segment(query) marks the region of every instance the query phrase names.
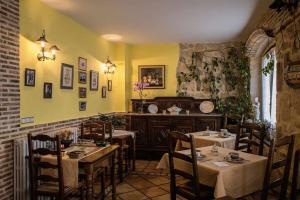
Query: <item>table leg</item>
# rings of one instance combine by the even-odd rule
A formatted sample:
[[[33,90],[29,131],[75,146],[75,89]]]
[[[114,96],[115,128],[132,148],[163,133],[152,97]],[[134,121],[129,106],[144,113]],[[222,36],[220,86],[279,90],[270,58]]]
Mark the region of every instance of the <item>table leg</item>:
[[[87,178],[87,200],[92,200],[93,198],[92,190],[93,184],[93,165],[88,165],[90,166],[86,167],[86,170],[85,170]]]
[[[112,193],[112,200],[115,200],[116,198],[116,189],[115,174],[115,150],[112,155],[112,159],[110,160],[112,160],[111,167],[111,177]]]
[[[123,150],[124,152],[123,147],[123,141],[121,145],[120,146],[118,154],[119,152],[119,156],[118,161],[119,159],[118,165],[119,163],[118,169],[118,173],[120,182],[123,182],[123,154],[124,154]]]
[[[132,138],[132,170],[135,171],[135,167],[136,155],[136,143],[135,138],[136,137]]]

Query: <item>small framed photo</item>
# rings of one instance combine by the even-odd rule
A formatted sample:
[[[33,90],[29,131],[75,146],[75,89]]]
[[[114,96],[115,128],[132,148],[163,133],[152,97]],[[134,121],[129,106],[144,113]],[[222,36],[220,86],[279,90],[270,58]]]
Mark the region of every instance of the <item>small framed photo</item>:
[[[79,98],[86,98],[86,94],[87,92],[86,88],[82,87],[79,87]]]
[[[105,85],[104,87],[103,85],[102,90],[102,98],[106,98],[106,90],[107,90]]]
[[[52,98],[52,83],[49,83],[45,82],[44,84],[43,97],[46,98]]]
[[[86,71],[87,69],[87,59],[85,58],[79,57],[78,60],[78,69],[81,70]]]
[[[108,86],[107,90],[110,91],[112,91],[112,80],[108,80]]]
[[[25,71],[25,86],[29,86],[34,87],[35,85],[35,70],[33,69],[26,68]]]
[[[90,90],[92,90],[97,91],[98,89],[99,76],[99,72],[98,72],[91,70],[90,73]]]
[[[85,111],[87,106],[87,102],[83,101],[82,101],[80,102],[79,103],[79,111]]]
[[[73,68],[74,68],[73,66],[68,64],[62,63],[61,70],[61,83],[60,88],[63,89],[73,89],[73,84],[74,72]]]
[[[79,83],[84,84],[86,84],[87,80],[87,73],[82,71],[79,71],[78,73],[78,77]]]
[[[150,86],[145,87],[145,89],[164,89],[165,87],[165,65],[141,65],[143,66],[139,66],[139,82],[146,83],[150,84],[148,85]]]

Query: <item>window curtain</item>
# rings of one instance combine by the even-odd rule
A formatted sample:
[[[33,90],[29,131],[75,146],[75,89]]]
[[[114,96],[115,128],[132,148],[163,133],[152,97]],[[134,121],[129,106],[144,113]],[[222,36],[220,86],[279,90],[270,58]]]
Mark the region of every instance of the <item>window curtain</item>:
[[[268,74],[266,75],[262,74],[262,119],[271,122],[274,126],[276,123],[276,105],[277,85],[277,81],[276,83],[277,77],[277,69],[275,51],[273,50],[269,50],[272,51],[267,53],[273,54],[272,55],[274,59],[274,67],[272,71]],[[263,67],[266,66],[271,58],[267,58],[267,56],[263,56]]]

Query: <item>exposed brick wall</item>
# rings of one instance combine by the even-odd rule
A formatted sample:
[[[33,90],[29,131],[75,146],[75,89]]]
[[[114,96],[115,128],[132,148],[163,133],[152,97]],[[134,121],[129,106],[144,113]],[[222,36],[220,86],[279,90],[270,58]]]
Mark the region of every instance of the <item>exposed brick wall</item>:
[[[19,0],[0,0],[0,133],[12,132],[16,131],[19,127],[20,98],[19,83]]]
[[[13,199],[13,144],[12,140],[4,140],[9,138],[7,134],[13,134],[13,132],[17,132],[19,128],[20,104],[19,77],[19,0],[0,0],[0,200]]]

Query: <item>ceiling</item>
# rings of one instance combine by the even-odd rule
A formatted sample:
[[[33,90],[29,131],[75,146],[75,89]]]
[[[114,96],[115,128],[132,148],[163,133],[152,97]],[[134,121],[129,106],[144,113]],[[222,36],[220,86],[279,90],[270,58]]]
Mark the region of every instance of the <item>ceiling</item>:
[[[41,0],[51,7],[56,9],[69,16],[81,24],[96,32],[100,35],[107,34],[117,34],[122,36],[121,42],[136,44],[147,43],[199,42],[210,43],[232,41],[246,39],[249,34],[254,28],[268,8],[272,0],[173,0],[62,0]]]

